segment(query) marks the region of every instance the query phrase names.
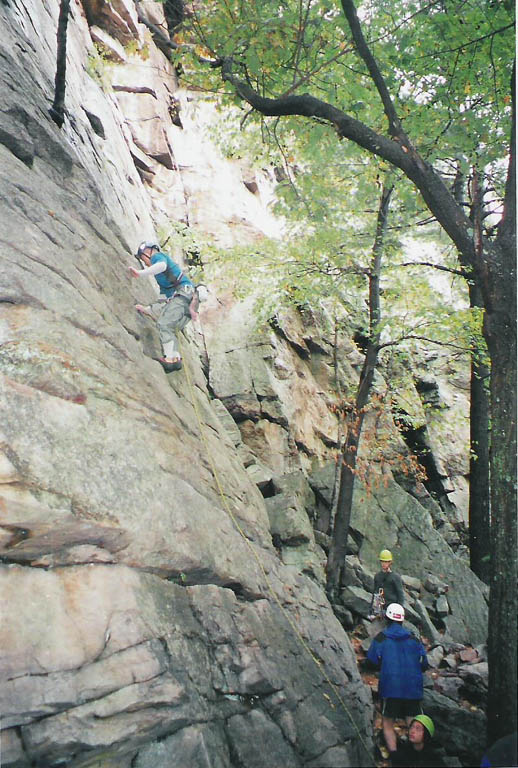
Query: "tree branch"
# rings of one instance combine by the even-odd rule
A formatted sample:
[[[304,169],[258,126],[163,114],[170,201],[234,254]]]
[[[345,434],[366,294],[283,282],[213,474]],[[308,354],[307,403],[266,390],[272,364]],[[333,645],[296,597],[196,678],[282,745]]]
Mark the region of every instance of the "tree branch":
[[[415,261],[417,262],[406,262],[392,265],[394,269],[401,267],[418,266],[427,266],[438,270],[447,272],[452,274],[457,275],[465,279],[469,279],[470,275],[466,270],[459,270],[452,268],[447,267],[429,262]]]
[[[168,57],[169,57],[171,51],[180,48],[177,44],[170,40],[167,34],[159,27],[149,21],[141,9],[140,0],[137,0],[136,5],[138,21],[148,28],[152,34],[153,40],[158,48]]]
[[[320,119],[332,125],[340,137],[350,139],[370,152],[379,156],[407,172],[411,163],[408,154],[402,148],[400,144],[377,133],[364,124],[329,103],[308,94],[290,95],[274,98],[263,97],[247,84],[233,73],[233,61],[230,57],[214,63],[213,66],[221,66],[223,80],[231,84],[239,95],[261,114],[272,117],[296,115]]]
[[[394,137],[398,137],[406,146],[410,148],[410,142],[402,127],[400,120],[383,77],[375,60],[366,42],[357,16],[356,9],[352,0],[341,0],[342,7],[350,28],[357,51],[366,65],[372,80],[380,96],[389,125],[389,134]]]
[[[491,38],[491,39],[496,35],[508,30],[514,28],[514,24],[510,24],[501,28],[500,28],[478,38],[471,40],[453,48],[435,51],[431,54],[427,54],[417,57],[417,59],[434,58],[442,54],[462,51],[468,47],[476,44],[486,39]]]
[[[455,349],[467,354],[471,352],[470,348],[461,346],[451,342],[437,340],[429,337],[412,334],[405,334],[391,341],[385,342],[379,345],[380,350],[399,345],[402,341],[411,340],[418,340]]]
[[[307,93],[276,98],[263,97],[233,73],[233,59],[228,57],[222,60],[215,60],[210,65],[214,67],[221,67],[223,81],[232,85],[236,92],[256,110],[266,116],[282,116],[297,115],[320,120],[332,125],[340,138],[348,139],[369,152],[380,157],[401,170],[419,189],[427,206],[467,260],[473,260],[473,244],[471,234],[471,224],[461,207],[457,203],[437,172],[414,150],[397,141],[377,133],[366,125],[334,106]]]

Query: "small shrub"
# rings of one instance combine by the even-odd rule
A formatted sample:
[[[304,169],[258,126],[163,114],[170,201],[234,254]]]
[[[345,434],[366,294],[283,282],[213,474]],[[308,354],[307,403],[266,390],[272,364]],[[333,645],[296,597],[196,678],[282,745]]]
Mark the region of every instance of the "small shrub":
[[[86,65],[86,72],[93,80],[99,84],[103,91],[108,92],[111,88],[111,69],[113,65],[109,59],[108,54],[100,44],[94,43],[93,51],[88,55]]]

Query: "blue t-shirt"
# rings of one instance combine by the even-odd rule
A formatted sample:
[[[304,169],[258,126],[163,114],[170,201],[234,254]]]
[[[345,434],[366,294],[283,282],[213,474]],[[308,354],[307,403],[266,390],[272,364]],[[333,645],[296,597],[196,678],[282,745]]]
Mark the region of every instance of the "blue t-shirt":
[[[186,285],[194,285],[184,273],[181,269],[171,258],[168,254],[159,252],[153,254],[150,261],[152,265],[160,261],[165,262],[167,266],[166,270],[154,276],[160,288],[160,293],[169,298],[179,288]],[[180,278],[179,282],[176,281]]]

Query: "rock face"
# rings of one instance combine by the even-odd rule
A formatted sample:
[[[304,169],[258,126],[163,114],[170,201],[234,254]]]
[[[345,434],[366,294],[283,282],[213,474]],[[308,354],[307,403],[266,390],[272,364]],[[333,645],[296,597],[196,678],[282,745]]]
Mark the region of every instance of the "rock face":
[[[195,123],[190,95],[180,92],[174,70],[165,56],[168,35],[155,46],[149,29],[163,25],[163,4],[146,3],[145,17],[131,0],[72,2],[68,34],[66,120],[61,131],[51,122],[59,0],[0,3],[2,103],[0,110],[0,201],[2,268],[0,275],[0,478],[1,686],[2,766],[118,766],[197,768],[341,768],[372,765],[372,696],[360,679],[351,643],[323,594],[326,530],[313,530],[331,501],[333,480],[324,464],[334,456],[340,437],[329,384],[336,372],[322,326],[299,317],[281,317],[271,330],[255,333],[249,304],[235,302],[224,288],[204,306],[201,327],[188,326],[180,338],[185,369],[169,378],[152,358],[160,351],[155,326],[136,315],[133,304],[154,298],[153,285],[129,279],[135,244],[181,224],[199,227],[221,245],[249,242],[280,230],[267,208],[267,179],[221,159]],[[350,590],[362,612],[380,545],[396,549],[402,571],[418,584],[433,573],[451,586],[441,606],[421,604],[424,618],[436,608],[452,640],[483,642],[485,602],[480,587],[433,526],[431,514],[390,479],[388,494],[356,499],[350,554],[361,564]],[[351,341],[342,341],[338,374],[354,382],[362,358]],[[182,262],[183,252],[173,236],[172,253]],[[468,596],[465,611],[457,594],[461,587]],[[198,103],[197,112],[205,120],[206,105]]]
[[[330,748],[342,756],[341,766],[351,759],[351,747],[342,745],[347,739],[356,742],[365,725],[344,719],[344,712],[328,705],[333,693],[317,665],[308,663],[306,651],[274,602],[263,597],[251,602],[237,598],[232,590],[214,586],[182,587],[154,575],[123,566],[92,565],[46,570],[8,565],[1,574],[3,593],[9,596],[3,611],[3,673],[13,677],[2,685],[1,702],[4,728],[11,729],[13,742],[20,744],[16,764],[58,765],[65,758],[74,765],[83,765],[83,754],[92,750],[116,761],[129,753],[143,766],[174,765],[234,765],[233,755],[253,749],[259,738],[268,745],[268,753],[258,753],[247,765],[288,765],[315,764]],[[347,680],[346,669],[353,669],[353,659],[338,622],[331,620],[318,640],[320,660],[333,673],[334,685],[345,686],[357,710],[368,703],[360,684]],[[298,596],[297,609],[305,614],[298,619],[309,640],[317,625],[323,631],[318,615],[327,608],[319,590],[303,579],[294,578],[281,589]],[[159,746],[140,748],[160,736],[168,736]],[[358,765],[369,763],[357,752]],[[308,718],[312,720],[314,731],[309,735]],[[206,762],[214,749],[214,762]]]
[[[295,567],[285,564],[273,546],[269,516],[262,496],[228,432],[228,411],[211,398],[200,362],[199,335],[190,328],[183,339],[184,372],[170,378],[148,355],[157,349],[156,331],[135,316],[134,303],[154,297],[151,285],[130,281],[128,269],[136,242],[152,235],[169,207],[169,217],[185,216],[187,178],[180,179],[172,137],[182,133],[169,117],[166,98],[176,87],[173,69],[152,43],[146,27],[138,24],[133,3],[71,4],[66,123],[60,132],[47,115],[52,101],[58,2],[33,3],[1,5],[3,102],[0,117],[2,267],[0,291],[2,459],[0,465],[2,740],[2,766],[54,765],[225,766],[343,766],[371,764],[371,697],[360,679],[349,640],[331,610],[321,587]],[[125,52],[136,69],[116,72],[115,88],[105,95],[86,72],[92,44],[89,24],[126,46],[128,33],[148,49],[146,60]],[[189,216],[203,215],[193,181]],[[259,205],[258,198],[242,186],[251,210]],[[236,209],[228,208],[223,216],[235,221]],[[155,75],[141,76],[143,61]]]

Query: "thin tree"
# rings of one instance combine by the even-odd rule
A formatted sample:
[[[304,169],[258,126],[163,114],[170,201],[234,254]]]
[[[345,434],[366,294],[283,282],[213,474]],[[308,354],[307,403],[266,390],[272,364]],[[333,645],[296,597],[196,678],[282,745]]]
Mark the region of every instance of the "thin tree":
[[[55,81],[54,101],[49,111],[51,117],[60,129],[64,122],[65,111],[66,75],[67,37],[67,33],[70,5],[70,0],[61,0],[57,31],[57,59]]]
[[[469,515],[470,567],[481,580],[488,584],[490,579],[490,532],[489,423],[490,409],[488,385],[490,373],[487,363],[485,344],[477,333],[473,335],[470,362],[470,410]],[[482,242],[482,227],[483,195],[478,182],[478,172],[475,167],[472,171],[471,187],[470,218],[477,233],[476,241],[479,248]],[[470,305],[472,309],[483,310],[483,299],[479,284],[470,279],[469,265],[466,265],[467,270],[460,273],[467,279]],[[455,178],[452,190],[457,202],[462,205],[468,205],[465,200],[465,177],[458,162]]]
[[[486,583],[490,583],[490,529],[489,466],[490,462],[489,451],[489,425],[490,407],[488,385],[490,373],[485,357],[485,350],[480,350],[480,344],[475,341],[471,356],[470,395],[470,464],[469,475],[470,487],[469,510],[470,562],[472,570]],[[482,246],[482,213],[483,209],[482,194],[478,180],[478,172],[476,167],[473,172],[472,208],[471,215],[476,234],[476,246],[479,250]],[[483,297],[479,282],[469,281],[470,306],[478,308],[483,308]]]
[[[343,571],[347,540],[351,517],[358,451],[366,409],[370,396],[380,348],[380,325],[381,317],[380,294],[380,274],[390,201],[394,187],[392,183],[384,183],[381,193],[377,217],[377,222],[370,269],[368,274],[369,286],[369,328],[365,355],[353,409],[347,414],[345,442],[342,453],[338,496],[332,538],[327,564],[327,591],[332,603],[336,601]]]

